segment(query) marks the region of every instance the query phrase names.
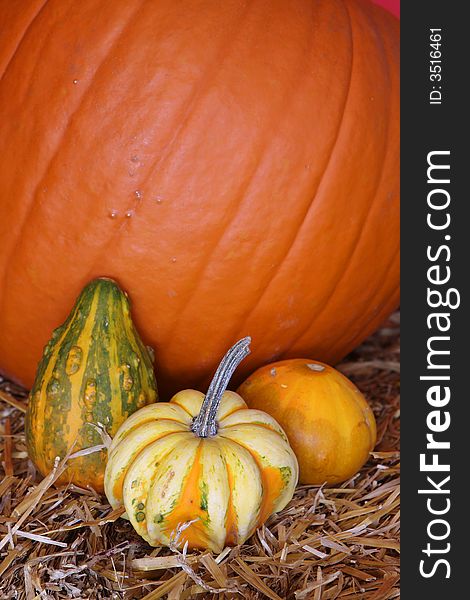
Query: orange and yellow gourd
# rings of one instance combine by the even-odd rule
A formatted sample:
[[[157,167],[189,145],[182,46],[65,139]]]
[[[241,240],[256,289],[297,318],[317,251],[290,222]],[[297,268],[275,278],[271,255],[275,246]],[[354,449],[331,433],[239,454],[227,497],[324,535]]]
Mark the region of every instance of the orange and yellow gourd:
[[[339,483],[356,474],[367,460],[376,443],[376,425],[374,415],[362,393],[353,383],[336,369],[323,363],[307,359],[292,359],[270,364],[255,371],[237,390],[251,408],[269,412],[283,427],[298,458],[300,469],[300,482],[306,484]]]

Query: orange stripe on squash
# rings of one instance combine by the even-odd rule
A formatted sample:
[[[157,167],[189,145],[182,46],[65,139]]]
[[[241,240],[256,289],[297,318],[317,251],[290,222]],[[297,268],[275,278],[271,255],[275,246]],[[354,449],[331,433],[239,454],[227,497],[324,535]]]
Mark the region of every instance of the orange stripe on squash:
[[[234,509],[231,492],[229,500],[227,509],[225,526],[226,532],[225,545],[231,546],[238,544],[239,537],[238,533],[237,520],[237,516]],[[226,466],[227,474],[230,492],[234,488],[234,480],[232,472],[230,467],[227,463]]]
[[[260,525],[265,522],[267,518],[271,515],[274,509],[275,503],[279,496],[284,486],[283,479],[279,468],[269,467],[260,467],[261,474],[263,485],[263,501],[261,506],[258,524]]]
[[[202,474],[202,468],[200,460],[202,451],[202,443],[200,443],[195,455],[194,462],[182,487],[182,493],[174,509],[165,516],[165,532],[170,538],[177,531],[177,527],[195,519],[182,533],[180,538],[182,545],[187,541],[191,548],[207,548],[207,533],[203,524],[204,521],[207,517],[207,513],[201,509],[202,497],[200,486]]]

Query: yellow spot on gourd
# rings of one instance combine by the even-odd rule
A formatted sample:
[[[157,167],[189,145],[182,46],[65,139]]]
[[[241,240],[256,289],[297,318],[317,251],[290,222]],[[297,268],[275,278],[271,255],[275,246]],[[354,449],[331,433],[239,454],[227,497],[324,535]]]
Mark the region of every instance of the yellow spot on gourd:
[[[130,374],[130,365],[126,364],[122,364],[120,368],[123,374],[123,380],[122,385],[124,390],[129,392],[132,388],[134,382],[132,377]]]
[[[75,345],[71,347],[67,357],[65,369],[67,375],[72,375],[78,372],[82,363],[83,352],[80,346]]]

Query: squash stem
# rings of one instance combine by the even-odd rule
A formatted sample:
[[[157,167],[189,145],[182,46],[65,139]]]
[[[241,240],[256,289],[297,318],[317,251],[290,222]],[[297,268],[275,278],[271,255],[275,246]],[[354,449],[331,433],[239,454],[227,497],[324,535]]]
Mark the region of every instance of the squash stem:
[[[192,431],[199,437],[203,438],[213,436],[217,434],[217,424],[216,419],[219,406],[224,392],[234,371],[240,363],[250,352],[249,346],[251,342],[251,337],[245,337],[230,348],[221,361],[211,382],[202,404],[200,412],[195,418],[192,425]]]

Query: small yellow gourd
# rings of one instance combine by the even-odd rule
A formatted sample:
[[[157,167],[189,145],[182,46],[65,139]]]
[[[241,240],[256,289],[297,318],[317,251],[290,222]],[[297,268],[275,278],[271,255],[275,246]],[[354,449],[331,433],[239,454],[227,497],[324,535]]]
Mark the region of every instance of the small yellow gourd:
[[[366,461],[376,442],[376,425],[373,413],[364,397],[356,386],[342,374],[329,365],[307,359],[289,359],[268,365],[255,371],[237,390],[251,408],[268,411],[284,428],[298,459],[300,468],[300,482],[306,484],[339,483],[354,475]]]

